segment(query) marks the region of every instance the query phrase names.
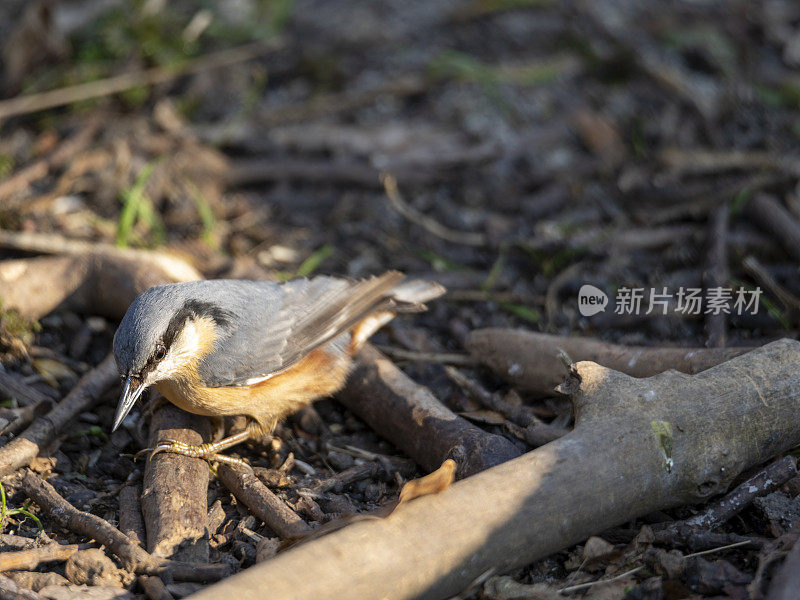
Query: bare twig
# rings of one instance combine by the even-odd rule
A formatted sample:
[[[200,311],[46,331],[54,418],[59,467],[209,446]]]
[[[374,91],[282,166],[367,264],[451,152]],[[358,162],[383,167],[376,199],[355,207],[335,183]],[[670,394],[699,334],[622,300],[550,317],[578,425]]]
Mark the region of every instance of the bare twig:
[[[573,361],[591,360],[635,377],[647,377],[672,369],[687,373],[694,374],[751,350],[750,348],[672,348],[621,346],[589,338],[556,336],[529,331],[498,328],[478,329],[471,333],[467,345],[471,354],[517,387],[544,395],[554,394],[554,388],[562,382],[566,371],[559,358],[559,350],[564,350]]]
[[[91,538],[104,545],[120,559],[127,569],[139,572],[146,572],[159,565],[158,561],[105,520],[95,515],[78,510],[58,494],[51,484],[29,471],[22,480],[21,489],[38,505],[41,510],[53,519],[61,526],[81,535]]]
[[[457,231],[443,225],[434,219],[418,211],[404,200],[399,191],[395,177],[385,173],[380,177],[390,204],[403,216],[410,221],[419,225],[432,234],[449,242],[472,246],[485,246],[488,241],[485,235],[481,233]]]
[[[670,526],[664,529],[653,532],[655,543],[672,548],[679,547],[685,547],[693,551],[705,550],[734,543],[748,541],[755,547],[760,547],[764,545],[765,539],[730,533],[715,532],[684,525],[679,525],[674,527]]]
[[[471,366],[477,364],[477,360],[466,354],[427,352],[418,352],[395,347],[376,345],[377,349],[391,358],[395,360],[417,362],[430,362],[454,365],[462,365]]]
[[[202,275],[184,259],[165,252],[132,248],[120,248],[107,243],[85,241],[67,238],[53,233],[46,234],[0,230],[0,246],[33,253],[76,256],[90,255],[132,260],[164,272],[165,276],[175,281],[189,281],[201,279]],[[112,264],[105,268],[113,268]]]
[[[727,205],[723,205],[716,208],[711,214],[711,220],[709,228],[710,246],[708,250],[708,267],[705,279],[706,288],[725,288],[728,284],[729,277],[727,244],[729,213]],[[725,347],[727,343],[727,315],[724,311],[712,312],[706,314],[706,325],[708,336],[708,347]]]
[[[175,580],[188,581],[216,581],[231,574],[231,567],[227,564],[213,564],[193,563],[165,560],[151,555],[105,520],[93,514],[78,510],[68,502],[47,482],[29,471],[22,480],[21,488],[39,507],[48,516],[61,526],[77,534],[93,539],[104,546],[119,558],[124,567],[139,574],[159,575],[168,572]]]
[[[478,402],[490,409],[499,412],[517,425],[523,428],[523,435],[526,442],[533,447],[538,447],[567,434],[569,430],[551,426],[541,420],[529,410],[522,406],[515,406],[504,400],[497,394],[492,394],[475,381],[453,367],[444,367],[449,378]]]
[[[48,445],[69,421],[92,405],[106,389],[119,380],[113,355],[109,355],[98,366],[83,377],[68,395],[43,417],[35,420],[22,434],[0,449],[0,474],[4,475],[29,464],[37,456],[41,449]]]
[[[138,86],[151,86],[182,76],[231,65],[248,60],[280,47],[281,41],[276,39],[267,44],[259,42],[217,52],[193,59],[179,66],[156,67],[143,71],[127,73],[99,80],[30,95],[14,97],[0,102],[0,120],[15,116],[61,106],[85,100],[97,98],[121,92]]]
[[[7,398],[15,399],[20,405],[24,406],[37,405],[43,402],[52,402],[52,399],[36,389],[24,383],[17,377],[3,370],[0,370],[0,395]]]
[[[644,566],[638,566],[613,577],[571,586],[563,588],[558,591],[562,594],[566,594],[590,588],[599,585],[611,583],[628,577],[637,573],[645,568]]]
[[[448,458],[453,458],[459,466],[459,477],[464,477],[518,456],[520,452],[510,441],[474,426],[448,409],[432,395],[428,389],[414,382],[371,345],[367,344],[358,355],[355,367],[345,387],[337,396],[340,401],[360,416],[376,431],[402,449],[428,472],[437,469]]]
[[[758,193],[748,203],[746,209],[748,214],[768,233],[775,236],[789,255],[796,260],[800,260],[800,224],[790,212],[773,197],[765,193]]]
[[[783,304],[787,312],[796,317],[800,316],[800,299],[780,284],[774,278],[755,256],[751,255],[744,258],[742,263],[745,269],[762,285]]]
[[[155,576],[142,575],[138,577],[138,582],[144,591],[147,597],[151,600],[173,600],[174,598],[160,578]]]
[[[296,538],[308,535],[313,530],[297,514],[259,480],[248,472],[222,464],[218,468],[218,476],[224,485],[261,520],[265,523],[281,538]]]
[[[138,484],[131,484],[122,488],[119,493],[119,529],[133,541],[145,548],[146,542],[146,537],[144,521],[142,516],[141,507],[141,501],[142,487]]]
[[[710,504],[703,513],[678,523],[673,526],[685,525],[706,528],[714,528],[729,520],[751,503],[756,498],[770,493],[797,475],[797,471],[794,459],[789,455],[774,462],[757,474],[744,482],[722,498]]]
[[[66,545],[54,543],[48,545],[25,550],[0,553],[0,571],[28,570],[37,569],[42,563],[65,561],[81,548],[78,544]]]
[[[204,460],[167,452],[162,452],[148,459],[144,472],[142,506],[147,534],[147,549],[155,555],[197,562],[206,562],[210,552],[207,534],[207,492],[209,477],[208,465]],[[208,418],[187,413],[168,403],[164,403],[151,415],[149,447],[156,447],[160,441],[169,439],[195,445],[207,442],[211,434]]]
[[[310,486],[310,490],[317,493],[324,493],[329,491],[340,492],[349,485],[358,481],[379,476],[384,472],[390,473],[399,472],[405,477],[409,477],[414,473],[415,467],[413,463],[405,458],[394,461],[384,460],[375,460],[360,465],[356,465],[325,479],[320,480]]]

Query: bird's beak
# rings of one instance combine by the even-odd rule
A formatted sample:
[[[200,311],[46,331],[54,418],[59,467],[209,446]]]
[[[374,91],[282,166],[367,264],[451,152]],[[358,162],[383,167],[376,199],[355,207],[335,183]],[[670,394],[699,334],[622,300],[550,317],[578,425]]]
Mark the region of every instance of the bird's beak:
[[[116,430],[124,419],[128,414],[144,391],[148,387],[140,380],[129,375],[126,378],[121,398],[118,405],[112,429],[112,433]]]

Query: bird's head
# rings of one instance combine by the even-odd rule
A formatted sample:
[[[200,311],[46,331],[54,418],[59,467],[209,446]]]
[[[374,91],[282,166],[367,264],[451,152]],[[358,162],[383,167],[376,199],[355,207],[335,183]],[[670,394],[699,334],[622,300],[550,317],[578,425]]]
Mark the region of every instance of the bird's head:
[[[226,325],[226,314],[214,302],[198,298],[193,283],[157,286],[149,289],[134,300],[121,322],[114,336],[113,348],[118,370],[124,381],[124,388],[117,408],[112,431],[116,430],[145,390],[150,386],[160,381],[185,377],[197,377],[197,366],[199,361],[212,350],[214,342],[219,337],[219,328]]]

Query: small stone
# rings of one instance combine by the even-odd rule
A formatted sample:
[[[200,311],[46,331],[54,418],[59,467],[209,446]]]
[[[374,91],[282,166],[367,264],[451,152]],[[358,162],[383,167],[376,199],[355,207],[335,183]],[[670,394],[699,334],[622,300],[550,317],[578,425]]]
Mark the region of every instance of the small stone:
[[[123,577],[121,572],[101,549],[88,549],[76,552],[67,561],[65,565],[65,571],[68,579],[74,584],[80,585],[85,584],[95,586],[108,586],[123,587]]]
[[[280,542],[278,538],[272,538],[264,537],[256,544],[256,563],[260,563],[268,560],[274,557],[278,551]]]
[[[585,561],[589,562],[602,560],[614,554],[615,550],[613,545],[600,537],[592,536],[585,543],[582,556]]]

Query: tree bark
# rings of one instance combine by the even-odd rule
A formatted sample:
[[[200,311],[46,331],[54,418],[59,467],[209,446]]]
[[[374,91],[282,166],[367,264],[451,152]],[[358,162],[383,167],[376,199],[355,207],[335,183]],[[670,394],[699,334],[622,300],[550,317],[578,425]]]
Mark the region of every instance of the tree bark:
[[[207,562],[209,558],[209,534],[207,526],[207,490],[209,478],[209,467],[205,460],[162,451],[148,460],[143,475],[142,513],[145,521],[148,552],[156,556],[191,562]],[[155,447],[159,440],[173,440],[197,446],[209,440],[210,434],[210,424],[207,418],[187,413],[170,404],[165,403],[153,412],[150,427],[150,447]]]
[[[561,383],[566,373],[566,367],[559,355],[562,349],[572,361],[593,361],[634,377],[649,377],[670,369],[692,374],[697,373],[752,350],[752,348],[676,348],[623,346],[583,337],[563,337],[522,330],[499,328],[487,328],[473,331],[470,335],[467,346],[473,357],[489,367],[517,388],[544,395],[553,395],[555,387]]]
[[[490,568],[502,573],[544,557],[607,529],[653,511],[705,500],[725,490],[740,473],[800,444],[800,429],[796,417],[800,409],[800,341],[781,340],[693,376],[672,371],[639,380],[588,361],[573,365],[563,389],[571,397],[576,413],[576,426],[572,433],[525,455],[461,481],[440,494],[419,498],[398,508],[389,518],[356,523],[342,530],[296,548],[197,594],[195,600],[234,597],[240,600],[262,597],[264,582],[268,582],[271,599],[441,599],[457,593]]]
[[[366,344],[358,354],[355,366],[343,390],[337,394],[337,399],[367,422],[371,428],[401,449],[427,471],[437,470],[447,458],[453,458],[457,463],[459,477],[465,477],[519,456],[520,452],[513,443],[501,436],[489,433],[450,411],[425,387],[415,382],[370,344]]]

